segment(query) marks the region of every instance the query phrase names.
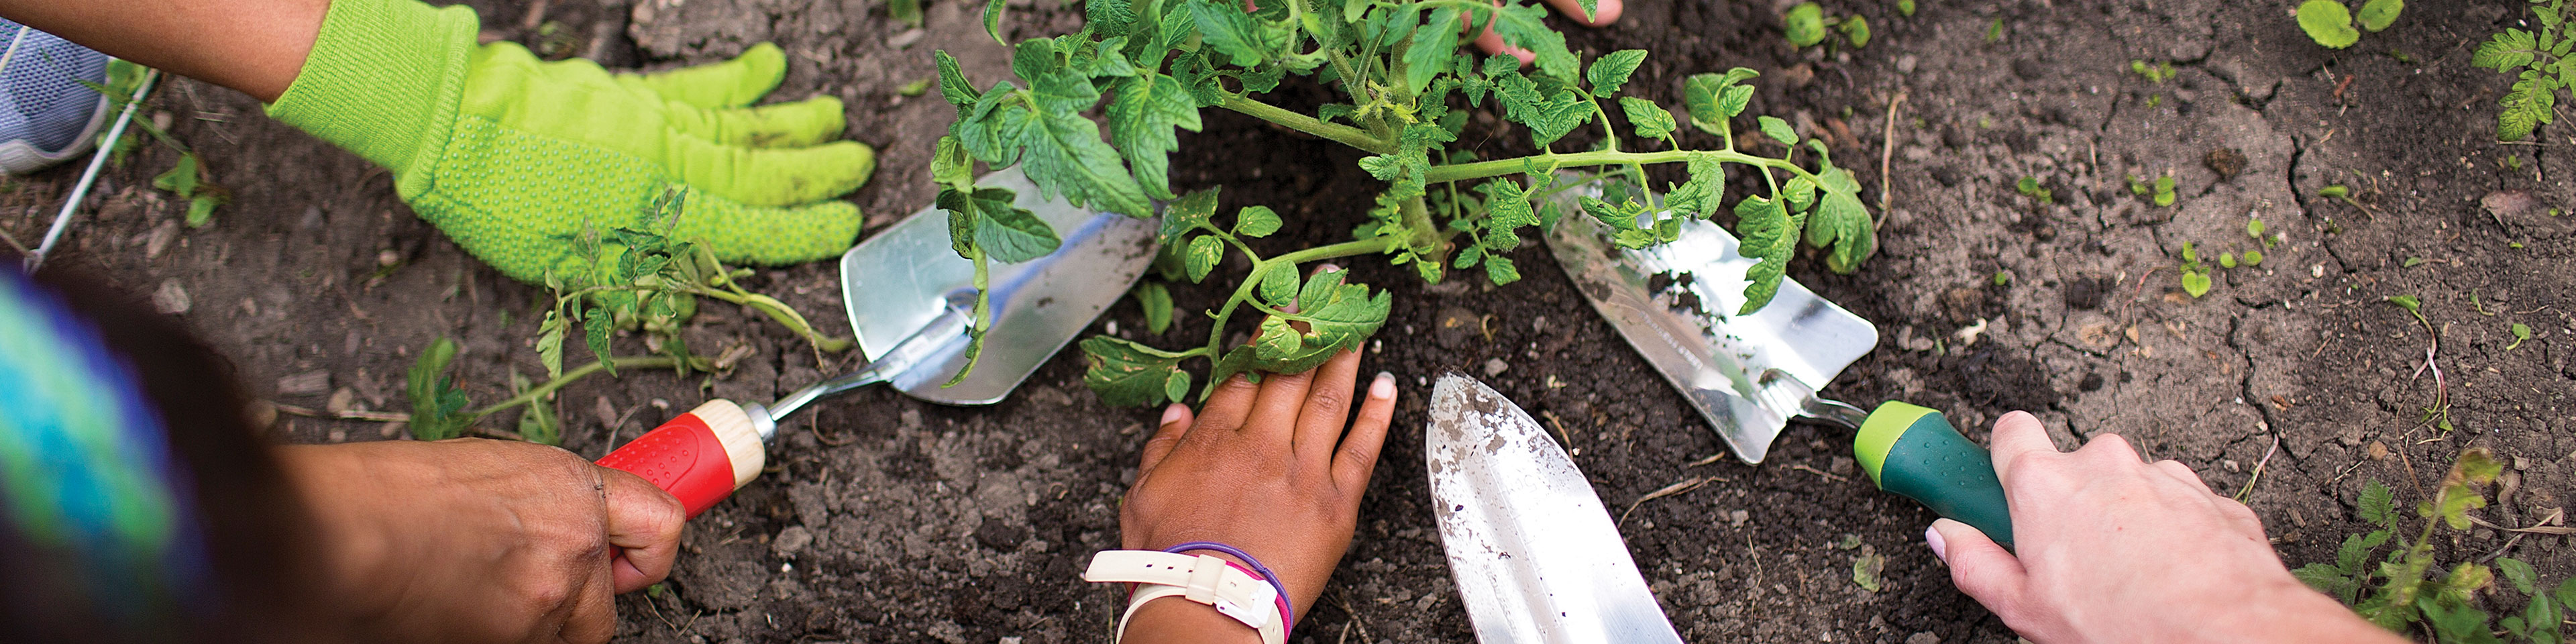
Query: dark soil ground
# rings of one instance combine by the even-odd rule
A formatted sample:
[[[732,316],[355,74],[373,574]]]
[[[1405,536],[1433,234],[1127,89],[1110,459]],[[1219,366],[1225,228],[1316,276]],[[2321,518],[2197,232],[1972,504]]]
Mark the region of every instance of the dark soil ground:
[[[1867,15],[1877,38],[1858,51],[1789,50],[1768,0],[1632,1],[1621,24],[1572,36],[1588,54],[1642,47],[1655,52],[1633,83],[1676,105],[1683,76],[1742,65],[1763,71],[1755,106],[1825,138],[1885,209],[1880,256],[1849,277],[1801,259],[1791,275],[1881,326],[1880,348],[1845,372],[1827,393],[1864,406],[1895,397],[1942,409],[1973,437],[2009,409],[2037,412],[2066,445],[2110,431],[2193,468],[2216,490],[2244,493],[2292,566],[2331,558],[2364,480],[2387,481],[2410,507],[2463,446],[2488,445],[2509,462],[2497,504],[2476,514],[2495,527],[2533,526],[2576,498],[2575,303],[2576,222],[2565,125],[2544,127],[2539,146],[2492,143],[2492,109],[2508,78],[2466,64],[2484,35],[2520,21],[2517,3],[2416,2],[2394,27],[2339,53],[2308,42],[2283,1],[1927,2],[1910,18],[1886,2],[1827,1],[1828,13]],[[1622,527],[1633,554],[1678,628],[1692,641],[1992,642],[2013,639],[1919,543],[1928,512],[1873,489],[1848,457],[1849,430],[1795,425],[1762,466],[1717,459],[1723,445],[1574,292],[1542,248],[1514,253],[1528,280],[1499,290],[1461,280],[1430,287],[1374,260],[1354,264],[1360,280],[1395,289],[1397,307],[1369,361],[1411,383],[1350,555],[1297,637],[1305,643],[1463,641],[1472,638],[1448,580],[1419,467],[1424,385],[1444,370],[1473,372],[1562,430],[1606,504],[1624,510],[1649,491],[1698,476],[1709,485],[1637,505]],[[784,423],[770,474],[695,522],[668,595],[622,598],[623,642],[935,641],[1019,644],[1106,641],[1117,598],[1075,579],[1091,552],[1115,545],[1115,507],[1154,412],[1105,408],[1080,385],[1081,359],[1067,352],[997,407],[941,408],[877,389],[846,395]],[[262,394],[289,406],[400,410],[411,354],[440,335],[461,340],[460,377],[481,401],[503,398],[509,373],[540,373],[530,339],[541,292],[484,268],[399,204],[382,170],[264,118],[252,100],[183,80],[158,92],[155,114],[204,154],[236,198],[203,230],[177,224],[183,206],[147,187],[173,156],[155,149],[109,174],[62,259],[95,267],[208,335]],[[893,23],[873,0],[614,0],[559,3],[477,0],[492,38],[534,39],[540,19],[568,24],[573,50],[622,67],[715,61],[763,39],[783,44],[793,62],[781,98],[834,94],[851,106],[850,136],[880,147],[884,168],[854,198],[879,226],[928,202],[925,159],[951,108],[896,88],[931,75],[929,48],[949,48],[980,83],[1001,77],[1005,52],[981,35],[968,2],[930,0],[926,30]],[[772,323],[712,304],[692,322],[691,346],[753,353],[717,378],[641,373],[574,384],[558,397],[569,447],[589,457],[710,396],[759,401],[854,366],[854,357],[816,358]],[[1228,205],[1269,204],[1290,218],[1276,247],[1340,240],[1376,188],[1341,147],[1212,110],[1206,133],[1183,139],[1178,186],[1225,185]],[[2441,540],[2444,562],[2509,555],[2538,564],[2548,580],[2576,573],[2566,538],[2478,528]],[[2176,278],[2181,248],[2244,252],[2249,217],[2279,234],[2261,266],[2218,271],[2206,298],[2184,296]],[[832,329],[844,325],[831,266],[767,269],[752,280]],[[11,184],[0,228],[21,241],[37,238],[74,173],[59,169]],[[400,425],[282,415],[276,430],[301,442],[402,439]],[[1079,7],[1017,5],[1009,28],[1022,38],[1077,30]],[[1177,346],[1205,328],[1146,339],[1137,309],[1121,305],[1096,329]],[[2171,173],[2180,189],[2172,208],[2129,194],[2126,179]],[[1487,155],[1514,151],[1526,138],[1481,124],[1469,137]],[[1853,561],[1864,552],[1886,556],[1876,592],[1854,583]],[[2157,83],[2130,72],[2130,60],[2171,61],[2178,75]],[[2456,432],[2421,422],[2445,384]],[[2383,297],[2418,296],[2435,335]],[[2050,203],[2015,193],[2023,176],[2052,190]],[[2326,184],[2349,185],[2356,204],[2314,196]],[[2489,209],[2522,193],[2537,206]]]

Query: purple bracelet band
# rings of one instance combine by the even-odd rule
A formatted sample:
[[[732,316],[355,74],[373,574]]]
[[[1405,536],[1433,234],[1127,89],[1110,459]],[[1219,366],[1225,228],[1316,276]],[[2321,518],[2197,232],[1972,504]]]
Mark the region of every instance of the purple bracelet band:
[[[1246,552],[1231,546],[1216,542],[1196,541],[1176,545],[1164,551],[1177,554],[1195,550],[1204,550],[1217,552],[1229,555],[1241,560],[1261,575],[1277,592],[1279,608],[1285,618],[1283,633],[1292,630],[1295,623],[1292,603],[1277,575]]]

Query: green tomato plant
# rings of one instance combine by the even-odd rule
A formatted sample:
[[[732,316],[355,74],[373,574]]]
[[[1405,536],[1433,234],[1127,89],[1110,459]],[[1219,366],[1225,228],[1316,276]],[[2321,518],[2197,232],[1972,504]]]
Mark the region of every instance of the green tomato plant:
[[[1586,60],[1543,22],[1547,9],[1525,0],[1263,0],[1250,11],[1240,0],[1091,0],[1083,31],[1021,41],[1013,47],[1012,78],[975,86],[945,51],[936,54],[941,92],[958,113],[932,164],[956,253],[976,263],[979,281],[990,262],[1023,262],[1055,250],[1060,238],[1034,215],[1011,206],[1011,191],[974,185],[975,162],[995,168],[1017,165],[1046,194],[1080,206],[1147,218],[1161,200],[1162,279],[1204,281],[1230,252],[1251,265],[1224,302],[1206,312],[1214,322],[1203,343],[1173,351],[1107,335],[1086,339],[1087,384],[1112,405],[1148,405],[1187,398],[1194,383],[1186,361],[1208,361],[1200,398],[1231,375],[1300,372],[1367,340],[1389,315],[1390,296],[1331,271],[1304,278],[1301,264],[1375,254],[1436,284],[1452,270],[1477,270],[1497,286],[1522,277],[1509,256],[1531,226],[1552,226],[1562,215],[1551,196],[1598,182],[1602,196],[1582,198],[1581,214],[1600,220],[1620,247],[1640,248],[1673,241],[1683,218],[1704,219],[1726,205],[1728,165],[1748,170],[1758,193],[1732,203],[1744,254],[1760,261],[1748,274],[1746,313],[1773,297],[1800,240],[1821,249],[1828,269],[1849,273],[1876,250],[1874,225],[1852,173],[1834,165],[1823,143],[1801,138],[1785,120],[1762,115],[1754,123],[1762,136],[1739,148],[1735,127],[1753,97],[1750,68],[1690,76],[1683,87],[1688,124],[1714,138],[1715,148],[1686,146],[1676,114],[1649,99],[1621,93],[1648,53],[1626,49]],[[1386,184],[1347,241],[1264,256],[1245,243],[1281,229],[1280,212],[1255,204],[1221,217],[1216,186],[1182,195],[1171,187],[1167,168],[1180,130],[1198,131],[1208,108],[1228,109],[1366,152],[1359,167]],[[1538,154],[1488,160],[1454,147],[1469,119],[1467,109],[1490,108],[1528,134]],[[1294,74],[1331,90],[1338,100],[1301,113],[1263,100]],[[1532,69],[1507,55],[1481,59],[1458,51],[1464,35],[1488,29],[1536,56]],[[1150,281],[1136,291],[1153,327],[1167,325],[1173,304],[1167,287]],[[1246,310],[1259,315],[1249,346],[1226,347],[1228,325]],[[1657,163],[1680,166],[1688,179],[1652,190],[1644,168]],[[1599,127],[1599,143],[1569,152],[1554,146],[1587,124]],[[988,0],[984,26],[999,42],[1003,0]],[[974,314],[977,343],[991,319],[981,301]]]

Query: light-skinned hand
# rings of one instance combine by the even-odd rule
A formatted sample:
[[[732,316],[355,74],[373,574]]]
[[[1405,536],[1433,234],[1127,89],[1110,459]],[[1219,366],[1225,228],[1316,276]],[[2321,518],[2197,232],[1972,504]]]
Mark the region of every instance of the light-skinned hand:
[[[2283,642],[2397,643],[2403,640],[2366,622],[2335,601],[2292,578],[2266,538],[2259,518],[2246,506],[2212,492],[2190,468],[2170,459],[2147,464],[2130,444],[2115,434],[2100,434],[2075,452],[2059,453],[2038,419],[2022,411],[1998,419],[1992,437],[1992,460],[2008,499],[2018,551],[2009,553],[1972,526],[1943,518],[1925,533],[1929,546],[1949,564],[1954,582],[2028,640],[2042,644],[2101,642]]]
[[[1380,373],[1362,393],[1355,381],[1362,355],[1345,351],[1309,373],[1266,376],[1258,385],[1238,375],[1218,387],[1199,414],[1179,402],[1167,407],[1156,433],[1144,444],[1138,477],[1120,508],[1121,543],[1127,549],[1158,550],[1193,541],[1221,542],[1249,553],[1280,577],[1300,618],[1311,609],[1352,539],[1358,510],[1388,428],[1398,391],[1391,375]],[[1131,642],[1258,642],[1257,633],[1203,605],[1169,598],[1152,602],[1137,612],[1126,633]],[[1362,396],[1356,420],[1349,420],[1354,395]]]
[[[523,442],[460,439],[436,442],[395,441],[282,447],[281,459],[317,523],[331,580],[358,633],[377,642],[479,642],[602,643],[616,633],[612,594],[640,589],[664,579],[673,563],[685,515],[678,500],[632,474],[595,465],[563,449]],[[625,556],[612,567],[611,554],[622,547]]]

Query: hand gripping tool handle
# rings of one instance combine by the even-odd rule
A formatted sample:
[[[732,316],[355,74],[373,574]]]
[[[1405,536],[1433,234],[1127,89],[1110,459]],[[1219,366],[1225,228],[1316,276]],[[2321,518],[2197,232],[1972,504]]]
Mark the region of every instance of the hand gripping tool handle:
[[[1967,440],[1937,410],[1890,400],[1869,413],[1855,436],[1854,455],[1879,488],[1917,501],[1938,514],[1976,527],[1998,544],[2010,548],[2013,543],[2012,526],[2004,493],[1987,450]]]

